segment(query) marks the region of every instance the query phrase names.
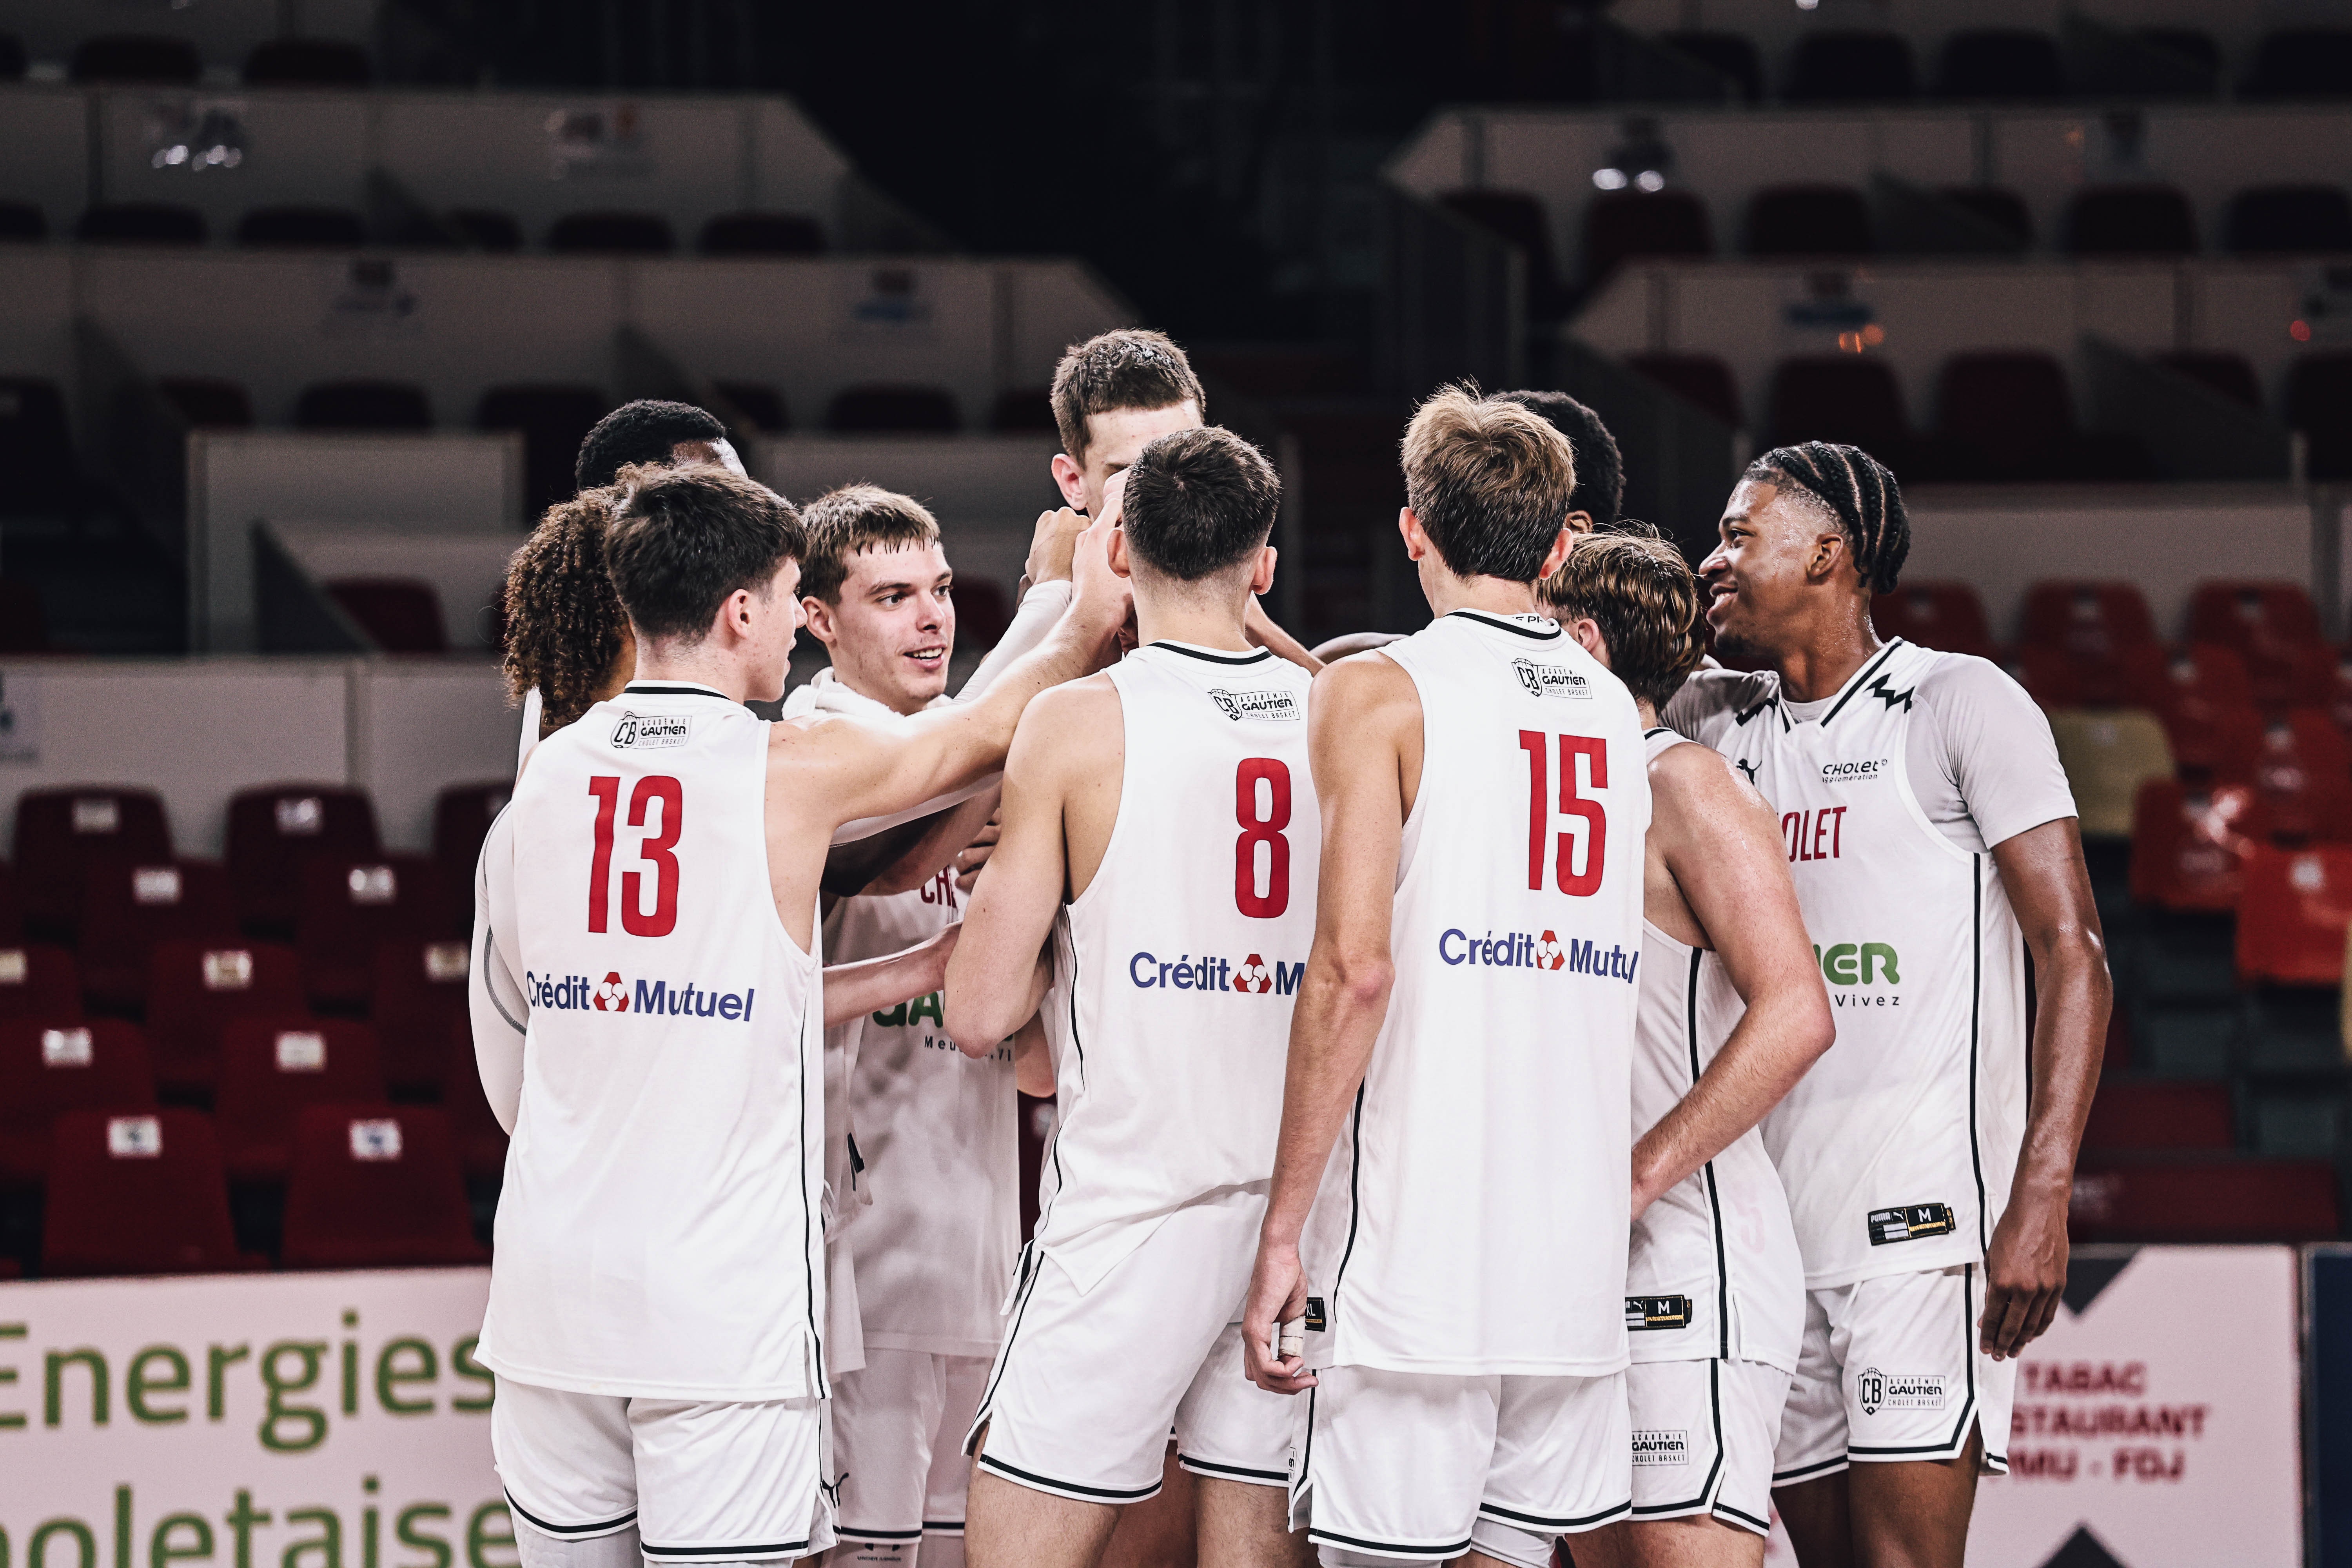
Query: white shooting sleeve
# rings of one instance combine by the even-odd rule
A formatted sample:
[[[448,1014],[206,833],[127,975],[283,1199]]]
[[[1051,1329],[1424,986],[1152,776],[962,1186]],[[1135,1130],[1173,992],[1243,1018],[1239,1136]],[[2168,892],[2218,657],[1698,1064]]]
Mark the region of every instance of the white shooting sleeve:
[[[511,831],[507,813],[500,813],[487,836],[475,879],[476,920],[468,973],[468,1006],[478,1071],[488,1102],[502,1128],[510,1135],[516,1123],[522,1087],[524,1048],[529,1004],[516,967]]]

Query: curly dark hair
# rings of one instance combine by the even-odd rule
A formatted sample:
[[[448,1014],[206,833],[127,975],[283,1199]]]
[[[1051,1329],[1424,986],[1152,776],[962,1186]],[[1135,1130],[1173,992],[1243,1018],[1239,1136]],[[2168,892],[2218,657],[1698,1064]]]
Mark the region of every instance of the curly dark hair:
[[[614,489],[588,489],[551,508],[510,563],[505,585],[506,635],[504,667],[511,701],[518,703],[535,686],[542,696],[544,732],[572,723],[592,706],[624,649],[628,621],[605,564],[605,533],[623,496]]]
[[[718,417],[693,405],[642,398],[615,408],[600,419],[583,439],[575,462],[575,487],[582,490],[613,485],[621,468],[636,464],[668,464],[678,443],[726,440],[728,432]]]

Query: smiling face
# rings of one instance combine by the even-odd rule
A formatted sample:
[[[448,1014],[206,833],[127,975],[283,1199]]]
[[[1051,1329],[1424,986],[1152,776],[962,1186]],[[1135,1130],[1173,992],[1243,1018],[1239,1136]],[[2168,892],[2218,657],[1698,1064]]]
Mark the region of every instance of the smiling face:
[[[870,548],[850,553],[836,605],[812,596],[803,601],[812,633],[827,647],[838,679],[850,689],[908,715],[919,711],[945,690],[955,631],[952,577],[941,546],[935,542]]]
[[[1743,656],[1771,659],[1790,645],[1811,595],[1834,576],[1855,588],[1847,542],[1822,506],[1804,491],[1745,479],[1734,489],[1718,526],[1719,545],[1698,567],[1707,593],[1707,621],[1721,649]]]

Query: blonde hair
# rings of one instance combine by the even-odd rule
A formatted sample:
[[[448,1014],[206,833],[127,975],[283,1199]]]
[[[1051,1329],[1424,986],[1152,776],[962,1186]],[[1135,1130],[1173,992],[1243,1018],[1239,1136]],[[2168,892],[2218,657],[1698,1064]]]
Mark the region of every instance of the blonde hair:
[[[1579,537],[1565,563],[1538,586],[1539,600],[1563,621],[1588,617],[1598,625],[1607,646],[1611,668],[1634,695],[1662,710],[1705,654],[1699,633],[1700,605],[1697,580],[1676,545],[1660,538],[1625,531]]]
[[[1408,502],[1446,567],[1458,576],[1492,576],[1522,583],[1534,581],[1566,521],[1577,483],[1571,443],[1551,424],[1520,404],[1500,396],[1484,396],[1467,384],[1443,388],[1420,405],[1401,443]]]
[[[868,548],[918,546],[937,542],[941,535],[935,516],[913,498],[862,482],[839,488],[808,503],[800,513],[808,537],[798,591],[803,597],[814,596],[830,605],[837,605],[851,557]]]

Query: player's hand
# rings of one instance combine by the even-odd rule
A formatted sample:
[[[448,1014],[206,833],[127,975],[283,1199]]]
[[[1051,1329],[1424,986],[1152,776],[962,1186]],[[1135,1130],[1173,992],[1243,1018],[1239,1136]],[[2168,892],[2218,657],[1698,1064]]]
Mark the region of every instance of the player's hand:
[[[957,871],[957,888],[961,893],[969,894],[999,842],[1002,829],[1001,811],[992,816],[983,828],[969,846],[956,856],[953,863]]]
[[[1996,1361],[2014,1357],[2047,1329],[2054,1317],[2067,1277],[2069,1252],[2066,1193],[2031,1193],[2021,1190],[2014,1193],[1992,1235],[1986,1257],[1987,1298],[1979,1327],[1982,1350]]]
[[[1303,1354],[1275,1355],[1272,1349],[1278,1344],[1281,1325],[1301,1320],[1307,1311],[1307,1284],[1295,1245],[1277,1246],[1262,1239],[1245,1302],[1243,1327],[1244,1371],[1253,1382],[1266,1391],[1293,1395],[1315,1385],[1318,1378],[1305,1369]]]
[[[1098,657],[1110,647],[1118,629],[1132,615],[1132,592],[1129,581],[1112,570],[1108,560],[1108,540],[1117,525],[1116,513],[1086,526],[1077,542],[1073,562],[1074,598],[1066,616],[1095,642]]]
[[[1040,513],[1025,563],[1025,574],[1032,584],[1070,579],[1077,540],[1090,521],[1085,515],[1067,507]]]

